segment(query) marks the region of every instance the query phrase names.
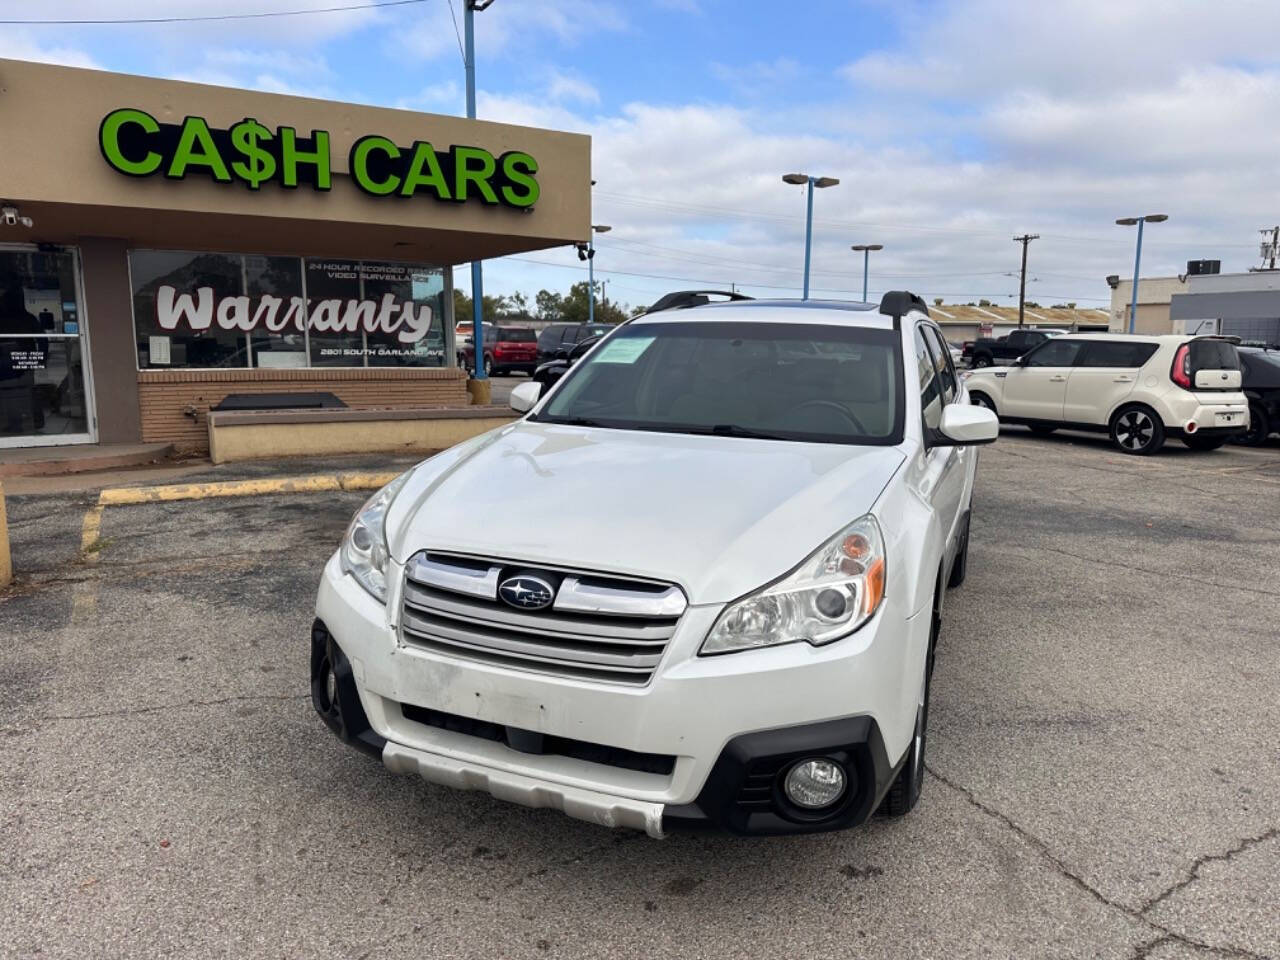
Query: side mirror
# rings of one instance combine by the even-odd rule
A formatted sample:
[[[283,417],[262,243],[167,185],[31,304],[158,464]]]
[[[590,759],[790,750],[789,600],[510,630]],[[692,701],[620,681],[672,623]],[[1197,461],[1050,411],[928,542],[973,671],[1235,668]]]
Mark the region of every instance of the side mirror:
[[[1027,366],[1027,359],[1025,354],[1013,360],[1012,365],[1018,367],[1023,367]]]
[[[986,407],[974,405],[953,403],[944,407],[939,428],[936,432],[935,446],[966,446],[990,443],[995,441],[999,434],[999,421],[996,414]]]
[[[526,413],[536,404],[541,394],[542,384],[536,381],[527,381],[516,386],[512,391],[509,398],[509,405],[512,410],[518,413]]]

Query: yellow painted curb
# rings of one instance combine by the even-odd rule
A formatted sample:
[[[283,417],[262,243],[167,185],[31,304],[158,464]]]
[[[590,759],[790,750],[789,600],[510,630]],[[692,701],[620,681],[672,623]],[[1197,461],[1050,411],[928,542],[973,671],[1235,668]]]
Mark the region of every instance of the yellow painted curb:
[[[250,480],[107,489],[101,492],[99,502],[102,506],[129,505],[222,497],[271,495],[352,490],[378,489],[399,474],[394,472],[380,473],[350,473],[280,478],[263,478]]]
[[[81,559],[88,564],[97,563],[98,555],[95,545],[99,544],[103,510],[108,506],[136,505],[224,497],[255,496],[342,491],[376,490],[398,476],[400,471],[387,472],[352,472],[292,477],[259,478],[247,480],[106,489],[101,492],[97,503],[86,512],[82,526]],[[2,501],[0,501],[0,522],[3,517]]]
[[[3,484],[0,484],[0,589],[8,586],[12,580],[12,567]]]

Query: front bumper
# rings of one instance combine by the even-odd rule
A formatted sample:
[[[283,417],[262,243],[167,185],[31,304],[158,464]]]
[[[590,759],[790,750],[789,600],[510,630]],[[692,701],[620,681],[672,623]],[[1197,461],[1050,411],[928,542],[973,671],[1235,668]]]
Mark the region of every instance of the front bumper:
[[[597,824],[633,827],[658,837],[671,829],[706,826],[742,833],[792,833],[856,826],[872,813],[892,779],[892,760],[904,755],[912,734],[918,681],[928,640],[928,616],[903,618],[888,598],[878,617],[848,639],[821,649],[800,644],[710,658],[695,655],[720,607],[690,607],[653,680],[639,688],[541,675],[436,654],[399,643],[394,595],[384,608],[330,562],[322,580],[313,635],[313,672],[326,662],[338,665],[336,702],[343,716],[326,715],[325,678],[313,675],[313,699],[332,730],[349,743],[380,755],[387,767],[461,789],[478,789],[523,805],[553,808]],[[831,816],[818,820],[788,806],[776,787],[794,759],[833,755],[847,766],[851,786]]]

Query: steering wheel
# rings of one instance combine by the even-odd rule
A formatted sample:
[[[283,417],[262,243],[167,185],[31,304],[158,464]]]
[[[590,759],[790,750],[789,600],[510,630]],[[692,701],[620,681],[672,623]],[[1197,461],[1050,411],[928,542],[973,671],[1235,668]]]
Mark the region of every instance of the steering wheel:
[[[800,412],[809,407],[833,410],[839,414],[858,430],[860,434],[867,435],[868,431],[856,415],[840,404],[834,401],[823,399],[812,399],[796,405],[786,411],[787,415]]]

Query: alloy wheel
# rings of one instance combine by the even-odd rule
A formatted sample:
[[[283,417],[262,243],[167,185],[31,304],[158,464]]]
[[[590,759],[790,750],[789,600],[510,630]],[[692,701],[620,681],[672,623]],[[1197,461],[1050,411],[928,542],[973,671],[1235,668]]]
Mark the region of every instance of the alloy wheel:
[[[1141,450],[1151,442],[1154,434],[1155,428],[1150,415],[1141,410],[1130,410],[1121,415],[1117,423],[1116,434],[1118,440],[1123,447],[1130,450]]]

